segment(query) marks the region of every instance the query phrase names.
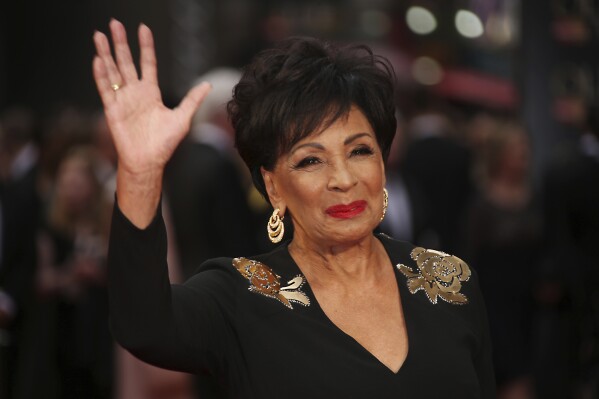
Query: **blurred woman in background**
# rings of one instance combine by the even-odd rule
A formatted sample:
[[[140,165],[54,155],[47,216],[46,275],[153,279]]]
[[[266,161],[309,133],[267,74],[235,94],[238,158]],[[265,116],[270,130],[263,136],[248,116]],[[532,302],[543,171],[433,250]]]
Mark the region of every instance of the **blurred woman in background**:
[[[46,213],[46,221],[39,238],[40,259],[38,273],[38,290],[48,301],[55,313],[55,319],[51,320],[54,339],[48,349],[53,352],[49,357],[55,359],[59,384],[58,389],[60,398],[107,398],[112,392],[112,343],[106,323],[108,313],[105,283],[105,258],[111,206],[102,192],[102,187],[97,177],[96,156],[91,147],[75,147],[70,149],[59,165]]]

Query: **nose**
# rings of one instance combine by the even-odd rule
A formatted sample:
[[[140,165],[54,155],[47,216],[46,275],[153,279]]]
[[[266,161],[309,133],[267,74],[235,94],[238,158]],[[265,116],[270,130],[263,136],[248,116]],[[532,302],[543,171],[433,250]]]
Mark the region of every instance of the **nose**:
[[[330,167],[330,174],[329,178],[328,187],[331,190],[342,191],[346,191],[357,184],[358,181],[356,175],[350,165],[344,160],[342,161],[334,162]]]

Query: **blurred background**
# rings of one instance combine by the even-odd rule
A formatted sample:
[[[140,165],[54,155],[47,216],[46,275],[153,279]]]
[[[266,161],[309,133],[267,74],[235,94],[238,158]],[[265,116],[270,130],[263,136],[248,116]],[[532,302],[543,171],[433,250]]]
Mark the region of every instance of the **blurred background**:
[[[389,209],[381,230],[403,240],[457,254],[478,271],[490,318],[499,398],[599,398],[599,257],[593,253],[599,245],[599,0],[153,0],[104,1],[66,0],[58,2],[1,2],[0,7],[0,398],[219,398],[220,392],[209,376],[192,377],[160,370],[140,363],[116,347],[108,332],[104,266],[114,187],[115,156],[91,74],[94,30],[106,31],[111,16],[125,23],[135,56],[138,52],[135,31],[141,21],[154,30],[160,82],[166,104],[175,106],[194,82],[208,79],[215,88],[167,169],[163,206],[169,230],[171,279],[186,279],[203,260],[216,256],[242,256],[269,249],[264,228],[270,210],[254,189],[232,145],[232,132],[223,108],[243,66],[259,51],[290,35],[307,35],[336,41],[365,43],[392,61],[398,77],[397,111],[398,133],[388,164]],[[233,234],[225,228],[230,224],[239,226]]]

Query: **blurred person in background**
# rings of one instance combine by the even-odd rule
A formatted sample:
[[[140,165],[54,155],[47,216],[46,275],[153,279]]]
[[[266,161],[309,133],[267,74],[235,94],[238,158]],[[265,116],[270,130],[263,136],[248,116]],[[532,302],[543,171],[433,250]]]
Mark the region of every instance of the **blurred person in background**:
[[[43,202],[47,202],[53,191],[55,183],[55,178],[60,164],[70,149],[76,146],[89,146],[92,142],[92,129],[91,122],[88,114],[76,106],[70,105],[63,105],[48,112],[42,123],[41,129],[40,152],[40,166],[38,188]]]
[[[202,262],[219,255],[232,255],[238,253],[256,253],[260,252],[256,223],[248,202],[248,188],[251,180],[247,172],[241,170],[241,160],[234,147],[234,133],[226,112],[226,104],[231,98],[234,85],[238,82],[241,75],[236,69],[220,68],[209,72],[200,78],[212,83],[212,94],[204,106],[198,110],[193,119],[190,133],[178,147],[166,167],[164,183],[167,201],[171,214],[184,278],[191,276]],[[237,227],[232,230],[228,227],[233,224]],[[263,227],[263,223],[259,224],[260,231]]]
[[[494,361],[499,399],[528,399],[533,397],[531,325],[534,311],[532,295],[534,276],[541,260],[542,228],[542,218],[538,198],[534,195],[530,178],[530,146],[529,139],[523,127],[515,121],[487,121],[477,146],[476,191],[469,210],[469,227],[467,233],[467,244],[470,262],[477,264],[490,322],[494,354]],[[475,118],[476,128],[482,128],[480,118]],[[506,281],[506,272],[511,276]]]
[[[599,257],[595,254],[599,240],[599,105],[591,104],[587,110],[583,125],[579,127],[580,135],[575,139],[556,148],[545,174],[544,187],[545,216],[547,236],[545,261],[541,272],[542,282],[535,293],[542,308],[539,330],[541,342],[552,342],[551,347],[539,349],[538,389],[541,398],[599,397],[599,290],[596,285],[599,280]]]
[[[404,164],[407,141],[405,126],[398,111],[397,115],[398,128],[390,149],[386,170],[386,186],[389,193],[388,207],[386,215],[379,227],[380,231],[398,239],[414,243],[418,245],[427,245],[427,241],[434,233],[431,228],[428,209],[430,205],[419,187],[419,183],[404,171]]]
[[[468,204],[471,194],[471,155],[467,146],[463,144],[457,135],[456,128],[451,115],[446,107],[431,102],[408,119],[407,125],[408,143],[403,169],[406,176],[414,182],[422,194],[430,227],[418,237],[422,245],[438,248],[448,252],[460,252],[464,249],[462,243]]]
[[[51,332],[46,351],[37,355],[46,355],[56,370],[58,398],[110,398],[112,394],[112,363],[113,344],[107,325],[108,308],[105,283],[106,276],[105,263],[111,204],[107,202],[97,175],[96,153],[92,147],[75,146],[69,149],[58,165],[55,182],[48,199],[44,225],[38,240],[39,249],[38,290],[46,303],[40,306],[52,313],[53,317],[44,316],[39,322],[46,325],[44,330]]]
[[[14,391],[14,384],[19,366],[19,360],[21,356],[25,321],[32,296],[36,261],[35,238],[39,223],[40,203],[36,185],[37,179],[39,150],[34,139],[35,121],[31,112],[23,108],[14,108],[3,111],[0,115],[0,398],[10,398]]]
[[[240,185],[245,192],[245,199],[248,205],[242,207],[242,212],[249,212],[252,219],[249,226],[256,230],[256,241],[251,245],[255,245],[259,252],[270,248],[270,242],[259,232],[262,228],[264,218],[269,216],[269,205],[252,183],[252,178],[239,154],[235,148],[235,133],[226,110],[226,104],[231,99],[234,87],[241,77],[241,71],[233,68],[219,67],[208,72],[195,80],[196,85],[206,80],[212,85],[211,96],[206,99],[205,106],[198,109],[193,118],[190,137],[195,142],[207,145],[216,149],[237,167],[237,175],[232,183]]]

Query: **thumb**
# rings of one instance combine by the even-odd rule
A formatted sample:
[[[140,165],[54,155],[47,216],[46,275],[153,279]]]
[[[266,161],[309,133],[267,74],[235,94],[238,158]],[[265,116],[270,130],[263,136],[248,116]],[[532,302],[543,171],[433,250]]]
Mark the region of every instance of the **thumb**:
[[[180,115],[182,120],[191,120],[194,114],[204,99],[212,89],[212,85],[207,82],[203,82],[190,89],[186,96],[184,97],[179,105],[176,110]]]

